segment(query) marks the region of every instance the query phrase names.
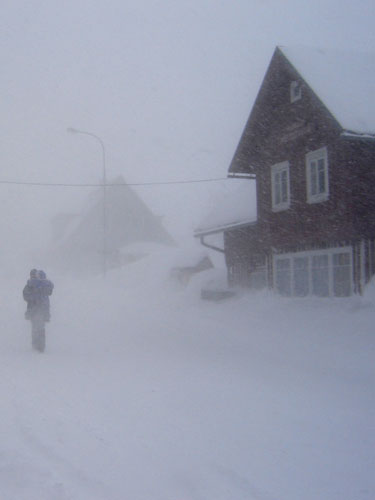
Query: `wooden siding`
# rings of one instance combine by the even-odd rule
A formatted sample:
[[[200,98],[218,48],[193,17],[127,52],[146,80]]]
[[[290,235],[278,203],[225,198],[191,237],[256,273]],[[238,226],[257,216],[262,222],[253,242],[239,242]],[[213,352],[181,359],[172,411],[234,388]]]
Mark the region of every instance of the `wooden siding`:
[[[225,247],[228,270],[238,266],[250,273],[257,267],[256,261],[263,254],[270,263],[272,252],[290,252],[318,248],[340,247],[349,244],[353,249],[353,273],[356,293],[361,291],[361,259],[365,258],[366,282],[375,271],[374,252],[375,222],[375,141],[344,138],[341,127],[313,91],[290,64],[277,48],[271,62],[229,169],[230,174],[255,174],[257,186],[257,222],[256,226],[225,232]],[[306,155],[323,147],[327,148],[329,194],[328,200],[316,203],[307,203]],[[272,209],[272,197],[271,166],[285,161],[289,161],[290,208],[278,211]],[[301,98],[292,103],[290,97],[290,86],[292,81],[300,81],[302,92]],[[268,273],[271,280],[273,271],[271,265]],[[360,243],[365,242],[361,254]]]

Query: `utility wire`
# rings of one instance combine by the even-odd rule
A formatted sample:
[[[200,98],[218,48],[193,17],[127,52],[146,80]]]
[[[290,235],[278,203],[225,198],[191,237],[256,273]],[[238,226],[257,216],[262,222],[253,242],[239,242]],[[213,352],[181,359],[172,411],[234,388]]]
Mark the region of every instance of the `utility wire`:
[[[201,179],[192,180],[174,181],[149,182],[139,183],[123,183],[119,182],[113,183],[106,183],[105,185],[102,183],[59,183],[37,182],[8,181],[4,180],[0,180],[0,184],[11,185],[37,186],[56,187],[101,187],[130,186],[144,186],[161,185],[182,184],[199,183],[208,182],[212,182],[224,180],[228,180],[228,177],[221,178]]]

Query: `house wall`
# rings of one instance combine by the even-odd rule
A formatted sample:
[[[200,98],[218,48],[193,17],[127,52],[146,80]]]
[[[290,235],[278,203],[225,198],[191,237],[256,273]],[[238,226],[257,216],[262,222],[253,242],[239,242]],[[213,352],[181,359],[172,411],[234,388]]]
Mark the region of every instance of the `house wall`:
[[[268,254],[264,249],[266,245],[262,237],[257,230],[259,226],[250,225],[240,229],[225,231],[224,234],[225,258],[228,271],[228,279],[229,285],[238,285],[259,288],[266,286],[268,277]]]
[[[261,256],[265,256],[268,267],[268,279],[271,286],[273,281],[272,255],[276,253],[290,253],[325,248],[338,248],[350,245],[353,250],[353,291],[360,292],[363,285],[375,271],[374,253],[375,225],[375,150],[374,141],[356,140],[341,137],[342,129],[328,110],[281,53],[277,49],[272,60],[229,169],[229,173],[255,173],[257,190],[257,213],[258,219],[256,227],[229,232],[225,237],[225,245],[228,268],[234,270],[234,282],[240,274],[242,281],[252,281],[250,276]],[[327,147],[329,195],[327,200],[316,203],[307,203],[306,153]],[[289,161],[290,205],[286,210],[275,211],[272,207],[272,187],[271,166],[285,161]],[[290,97],[290,85],[292,81],[301,82],[302,97],[292,103]]]
[[[257,116],[253,126],[254,134],[257,138],[254,166],[257,180],[258,220],[264,232],[268,233],[270,245],[286,249],[297,244],[302,246],[329,240],[339,240],[346,237],[352,230],[353,219],[350,209],[352,203],[348,202],[348,189],[349,165],[342,161],[340,146],[340,129],[318,99],[306,85],[302,87],[302,98],[294,103],[290,103],[290,82],[299,78],[292,68],[280,62],[277,66],[277,74],[273,73],[269,76],[270,81],[266,83],[267,93],[271,92],[272,99],[261,100],[256,111]],[[328,153],[330,195],[326,202],[307,204],[306,154],[326,146]],[[271,166],[287,160],[290,166],[290,182],[291,204],[287,210],[276,212],[272,211],[271,174]]]
[[[347,176],[346,180],[347,188],[347,193],[349,192],[351,196],[342,196],[342,203],[347,205],[347,211],[352,218],[352,231],[351,236],[356,239],[360,238],[369,239],[374,238],[375,234],[375,146],[374,141],[342,139],[340,145],[340,155],[337,162],[337,166],[343,163],[346,167]]]

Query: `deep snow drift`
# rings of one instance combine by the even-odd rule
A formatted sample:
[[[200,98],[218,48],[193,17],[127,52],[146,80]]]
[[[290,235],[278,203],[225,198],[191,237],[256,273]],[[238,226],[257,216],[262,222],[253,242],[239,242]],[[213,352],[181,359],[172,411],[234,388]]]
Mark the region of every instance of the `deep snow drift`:
[[[2,500],[367,500],[375,498],[374,453],[374,400],[375,293],[348,299],[282,299],[269,294],[246,294],[219,304],[200,301],[199,284],[209,277],[209,271],[182,289],[167,276],[174,257],[172,249],[139,261],[107,276],[84,282],[52,276],[56,288],[52,300],[52,321],[48,326],[47,349],[43,355],[30,351],[29,324],[22,318],[25,306],[19,294],[24,282],[16,279],[3,285],[0,302],[2,321],[0,495]]]

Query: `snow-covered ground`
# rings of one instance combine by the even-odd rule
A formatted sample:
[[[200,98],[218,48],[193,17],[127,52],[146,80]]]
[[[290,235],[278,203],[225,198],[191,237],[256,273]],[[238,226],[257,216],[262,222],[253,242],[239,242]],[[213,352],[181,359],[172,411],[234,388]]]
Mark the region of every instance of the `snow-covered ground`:
[[[5,500],[367,500],[375,498],[375,360],[375,293],[341,300],[282,299],[269,294],[246,294],[220,303],[202,302],[199,297],[199,279],[182,289],[168,278],[172,249],[108,274],[106,281],[99,277],[85,282],[51,275],[56,287],[52,300],[52,321],[48,326],[47,350],[43,355],[30,351],[29,324],[23,319],[24,303],[19,297],[23,284],[20,278],[9,279],[0,290],[1,340],[0,499]]]

